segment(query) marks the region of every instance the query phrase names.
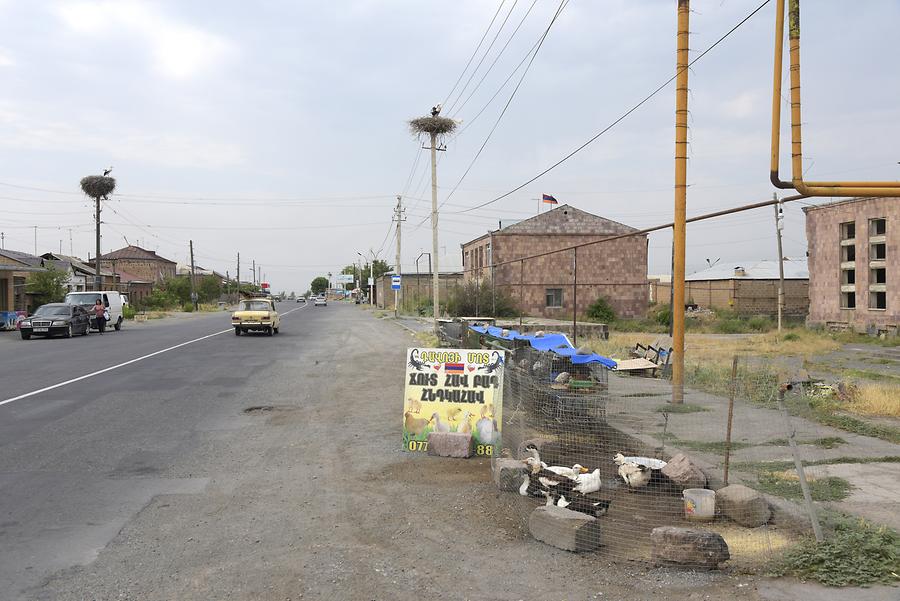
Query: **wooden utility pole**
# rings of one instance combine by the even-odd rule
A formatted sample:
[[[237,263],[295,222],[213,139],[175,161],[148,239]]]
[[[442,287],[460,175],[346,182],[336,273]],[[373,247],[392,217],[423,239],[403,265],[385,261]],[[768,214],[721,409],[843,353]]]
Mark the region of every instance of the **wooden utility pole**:
[[[252,263],[252,281],[253,285],[256,285],[256,267],[255,260],[253,260]]]
[[[404,214],[406,210],[402,208],[402,198],[398,194],[394,218],[396,221],[396,261],[394,271],[396,275],[401,276],[401,288],[394,291],[395,301],[395,319],[399,314],[399,307],[402,300],[402,284],[401,261],[401,222],[405,220]]]
[[[437,180],[437,163],[436,159],[437,145],[437,133],[431,132],[430,137],[430,141],[432,180],[432,211],[431,215],[433,267],[432,274],[434,334],[439,334],[439,326],[438,321],[440,313],[439,304],[439,283],[438,228]]]
[[[778,204],[774,205],[775,213],[778,259],[779,275],[779,282],[777,294],[777,330],[780,334],[782,330],[782,320],[785,307],[784,286],[784,264],[782,244],[782,232],[784,224],[784,215],[782,203],[778,201]],[[777,194],[773,194],[773,198],[777,201]]]
[[[673,227],[674,256],[673,261],[673,294],[672,317],[673,329],[672,388],[672,404],[683,404],[684,369],[685,285],[686,214],[688,104],[689,24],[690,0],[678,0],[677,9],[677,47],[675,149],[675,201]]]
[[[238,301],[240,298],[240,292],[241,288],[240,277],[240,254],[238,251],[237,256],[236,277],[237,285]]]
[[[192,240],[189,240],[190,256],[191,267],[190,278],[190,290],[191,300],[194,310],[198,310],[198,296],[195,290],[195,268],[193,247]]]

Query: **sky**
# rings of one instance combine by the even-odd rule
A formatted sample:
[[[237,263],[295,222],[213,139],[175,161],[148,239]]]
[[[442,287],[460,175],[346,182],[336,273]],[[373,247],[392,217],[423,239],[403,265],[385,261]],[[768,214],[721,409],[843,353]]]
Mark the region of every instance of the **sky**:
[[[118,190],[103,207],[102,252],[135,243],[184,264],[192,239],[198,265],[234,275],[239,252],[243,279],[254,260],[275,291],[305,291],[313,278],[374,254],[393,264],[396,250],[391,220],[397,194],[402,195],[407,220],[402,224],[401,270],[414,273],[416,258],[431,250],[429,154],[410,133],[406,123],[442,101],[443,115],[460,120],[457,134],[448,138],[438,163],[439,269],[460,268],[460,244],[497,228],[499,219],[523,219],[535,215],[542,192],[585,211],[641,228],[672,221],[674,201],[674,83],[576,155],[526,187],[482,209],[460,213],[518,187],[596,135],[675,73],[676,0],[572,0],[566,3],[527,70],[529,56],[561,4],[556,0],[346,0],[333,2],[77,0],[34,2],[0,1],[0,228],[5,248],[33,252],[61,251],[84,257],[94,254],[92,202],[80,193],[79,179],[112,166]],[[824,0],[804,4],[802,58],[804,161],[806,179],[897,180],[900,176],[900,78],[898,74],[900,3],[890,0],[853,3]],[[769,170],[774,0],[690,69],[688,216],[772,198]],[[687,226],[687,272],[696,271],[717,260],[738,264],[777,257],[773,211],[767,208]],[[693,0],[690,38],[692,59],[749,14],[763,0]],[[785,205],[784,254],[802,258],[807,251],[801,203]],[[649,274],[669,273],[671,236],[663,232],[650,236]]]

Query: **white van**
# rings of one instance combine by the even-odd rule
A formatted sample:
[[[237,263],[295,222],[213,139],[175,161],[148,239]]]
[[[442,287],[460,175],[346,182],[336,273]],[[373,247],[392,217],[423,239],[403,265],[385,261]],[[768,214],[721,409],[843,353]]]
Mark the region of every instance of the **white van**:
[[[124,319],[122,309],[127,302],[122,294],[116,291],[92,291],[90,292],[71,292],[65,295],[65,302],[67,303],[79,305],[90,311],[97,299],[101,299],[110,316],[107,326],[111,325],[116,330],[120,330]],[[92,329],[97,329],[96,322],[92,318],[91,323]]]

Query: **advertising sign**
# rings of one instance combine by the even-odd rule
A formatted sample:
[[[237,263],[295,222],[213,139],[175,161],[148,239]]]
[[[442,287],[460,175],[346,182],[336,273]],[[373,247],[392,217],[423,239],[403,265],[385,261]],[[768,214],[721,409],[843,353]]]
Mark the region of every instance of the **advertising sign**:
[[[462,349],[409,348],[407,352],[403,431],[403,447],[405,451],[420,452],[427,451],[428,435],[431,431],[472,433],[476,455],[491,456],[498,452],[501,441],[503,375],[505,370],[505,352],[496,350]]]
[[[395,275],[391,277],[391,288],[394,290],[400,290],[401,288],[401,276],[397,275]]]
[[[353,284],[355,280],[353,274],[338,274],[334,276],[335,283],[340,284]]]

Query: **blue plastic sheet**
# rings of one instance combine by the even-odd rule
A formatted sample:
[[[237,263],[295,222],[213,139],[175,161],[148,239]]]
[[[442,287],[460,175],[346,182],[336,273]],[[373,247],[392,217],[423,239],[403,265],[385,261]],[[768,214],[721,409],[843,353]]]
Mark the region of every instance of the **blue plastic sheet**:
[[[520,333],[515,330],[507,330],[507,334],[503,335],[503,329],[495,326],[478,326],[472,325],[468,327],[477,333],[489,335],[495,338],[506,340],[523,340],[529,342],[532,348],[545,352],[551,352],[569,358],[573,364],[599,363],[610,369],[614,369],[618,366],[615,361],[607,357],[594,353],[587,355],[578,355],[576,350],[571,344],[566,336],[558,333],[546,334],[541,337],[536,337],[532,334],[526,335]]]

